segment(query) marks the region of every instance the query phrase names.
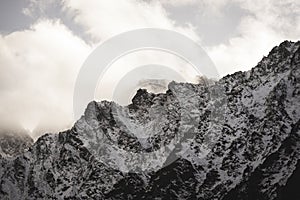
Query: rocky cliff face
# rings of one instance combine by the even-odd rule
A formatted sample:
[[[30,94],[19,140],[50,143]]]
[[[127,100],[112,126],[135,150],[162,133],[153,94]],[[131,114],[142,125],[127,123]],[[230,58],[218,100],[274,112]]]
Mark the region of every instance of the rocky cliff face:
[[[28,148],[33,145],[33,139],[27,134],[25,130],[12,131],[10,130],[1,130],[0,133],[0,157],[13,157],[18,155],[29,149]]]
[[[251,70],[246,72],[237,72],[214,82],[204,79],[199,84],[179,83],[169,83],[169,90],[164,94],[154,94],[139,89],[130,106],[122,107],[112,102],[91,102],[82,117],[76,123],[72,129],[56,134],[46,134],[39,138],[29,150],[11,159],[1,158],[0,163],[0,199],[206,199],[299,199],[295,185],[299,184],[300,156],[300,42],[295,43],[286,41],[276,47]]]

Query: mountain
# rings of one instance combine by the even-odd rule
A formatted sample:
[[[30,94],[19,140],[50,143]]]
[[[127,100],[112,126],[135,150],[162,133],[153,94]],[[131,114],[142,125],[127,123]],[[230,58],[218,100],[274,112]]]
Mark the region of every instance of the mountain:
[[[1,130],[0,133],[0,157],[13,157],[18,155],[22,153],[28,149],[33,143],[33,139],[27,134],[25,130],[11,131],[13,130]]]
[[[300,97],[300,42],[285,41],[275,48],[252,69],[246,72],[236,72],[217,81],[213,81],[202,78],[198,84],[170,82],[166,93],[157,94],[149,93],[143,89],[138,90],[130,105],[122,107],[113,102],[91,102],[87,107],[84,114],[75,124],[72,129],[56,134],[44,134],[27,151],[12,158],[0,158],[0,199],[160,199],[193,199],[210,200],[214,199],[227,200],[299,199],[297,188],[300,182]]]

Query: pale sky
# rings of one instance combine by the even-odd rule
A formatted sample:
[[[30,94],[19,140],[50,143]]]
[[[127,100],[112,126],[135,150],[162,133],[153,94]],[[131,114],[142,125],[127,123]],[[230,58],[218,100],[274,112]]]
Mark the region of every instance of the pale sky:
[[[86,58],[99,44],[115,35],[138,28],[162,28],[177,31],[189,37],[199,44],[207,53],[215,64],[220,76],[239,71],[249,70],[276,45],[285,40],[295,41],[300,39],[300,1],[296,0],[162,0],[89,0],[82,1],[66,0],[49,0],[45,1],[31,0],[0,0],[0,7],[0,126],[22,126],[32,132],[32,136],[37,136],[45,132],[56,132],[70,127],[73,122],[73,116],[72,103],[74,84],[79,70]],[[104,89],[96,91],[102,95],[109,90],[110,86],[105,84]],[[156,63],[162,58],[158,56],[151,61]],[[138,59],[138,64],[149,64],[143,63],[144,59]],[[110,75],[115,82],[123,77],[115,78]],[[132,65],[128,60],[127,65]]]

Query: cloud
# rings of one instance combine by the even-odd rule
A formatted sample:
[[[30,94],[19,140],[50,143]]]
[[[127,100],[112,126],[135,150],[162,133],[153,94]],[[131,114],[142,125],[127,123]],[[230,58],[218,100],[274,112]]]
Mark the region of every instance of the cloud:
[[[72,95],[75,79],[80,66],[90,51],[90,47],[83,41],[79,38],[75,36],[63,25],[58,21],[44,20],[36,23],[28,30],[14,32],[5,36],[0,36],[0,93],[1,97],[0,102],[0,112],[1,126],[8,124],[21,125],[27,129],[32,129],[36,128],[45,131],[57,131],[67,127],[72,121]]]
[[[263,1],[259,0],[218,0],[214,1],[206,0],[199,1],[195,0],[185,0],[181,1],[177,0],[163,0],[162,3],[169,12],[173,12],[171,16],[176,19],[178,15],[182,17],[187,16],[182,14],[183,9],[189,10],[189,13],[193,13],[194,18],[190,15],[186,15],[194,20],[192,24],[196,27],[199,35],[203,37],[203,41],[209,42],[211,44],[202,43],[205,48],[217,66],[220,74],[224,75],[232,73],[238,70],[248,70],[256,65],[263,56],[268,54],[270,50],[284,40],[299,40],[300,34],[300,2],[295,0],[267,0]],[[236,13],[239,18],[238,23],[233,26],[231,17],[235,16]],[[222,36],[227,33],[226,38]],[[227,30],[230,26],[232,30]],[[230,21],[225,20],[227,17]],[[180,18],[178,21],[183,20]]]
[[[295,0],[280,0],[276,1],[270,0],[263,1],[259,0],[218,0],[214,1],[206,0],[201,1],[193,0],[164,0],[160,1],[116,0],[105,1],[91,0],[81,1],[61,0],[51,0],[46,3],[35,0],[29,0],[29,7],[23,10],[27,15],[40,19],[27,30],[22,30],[5,35],[0,35],[0,119],[0,125],[19,123],[27,129],[34,129],[39,134],[45,131],[57,131],[68,127],[72,122],[72,101],[74,84],[79,68],[93,48],[101,42],[117,34],[134,29],[147,27],[168,29],[177,31],[189,37],[202,44],[202,38],[197,29],[197,22],[181,24],[171,16],[166,6],[180,7],[189,6],[190,9],[194,8],[196,14],[201,11],[199,17],[203,16],[214,21],[214,30],[223,33],[221,19],[227,17],[224,13],[224,9],[233,5],[239,8],[239,12],[245,12],[237,16],[241,17],[234,26],[234,34],[228,34],[226,41],[208,46],[203,46],[216,64],[221,75],[225,75],[240,70],[247,70],[254,66],[274,46],[286,39],[297,40],[300,35],[300,2]],[[145,64],[148,58],[153,63],[159,64],[163,61],[162,56],[154,56],[149,55],[126,60],[125,64],[138,66],[140,64]],[[90,47],[82,38],[82,30],[93,40]],[[70,24],[82,27],[81,29],[72,29],[66,22],[71,19]],[[44,19],[54,16],[61,19],[57,20]],[[174,9],[172,15],[176,15],[178,10]],[[171,59],[167,59],[169,64],[175,62]],[[220,22],[220,30],[216,28],[218,22]],[[58,15],[56,16],[56,9],[60,10]],[[47,14],[49,7],[52,11]],[[67,20],[62,18],[67,16]]]
[[[193,27],[184,27],[176,26],[174,21],[170,20],[161,4],[157,2],[152,2],[148,3],[140,1],[126,0],[99,1],[95,0],[81,1],[75,1],[63,0],[65,1],[52,0],[47,3],[41,3],[35,0],[29,0],[29,6],[22,11],[26,14],[39,20],[29,28],[31,29],[14,32],[5,36],[0,35],[0,67],[1,75],[0,86],[1,100],[0,117],[2,120],[2,124],[20,124],[27,129],[34,131],[35,136],[47,132],[56,132],[70,126],[73,122],[73,116],[72,103],[74,85],[78,71],[87,56],[97,44],[117,34],[134,29],[147,27],[164,28],[178,31],[195,39],[199,39],[193,30]],[[73,32],[63,23],[64,19],[58,20],[45,19],[50,16],[47,9],[53,9],[55,3],[62,6],[61,10],[67,15],[74,20],[73,23],[82,26],[86,33],[90,35],[93,39],[92,47],[86,44],[79,36],[83,34]]]
[[[300,36],[299,32],[300,18],[300,2],[293,0],[280,0],[274,1],[270,0],[262,1],[257,0],[251,1],[250,0],[244,1],[240,0],[236,0],[243,8],[249,10],[250,13],[252,13],[253,18],[262,23],[266,26],[272,29],[277,31],[282,36],[295,38]]]
[[[277,45],[285,39],[278,34],[278,33],[271,29],[267,27],[262,23],[252,19],[252,18],[243,19],[240,29],[241,36],[232,38],[230,39],[228,44],[222,44],[215,46],[207,48],[208,53],[212,59],[215,63],[221,75],[225,75],[227,74],[236,72],[237,70],[244,71],[248,70],[256,65],[262,58],[265,55],[276,45]]]
[[[100,43],[118,34],[136,29],[147,28],[158,28],[167,29],[179,32],[197,41],[201,40],[194,31],[194,27],[190,26],[179,26],[172,20],[168,16],[165,10],[159,1],[151,1],[149,2],[133,0],[119,0],[101,1],[95,0],[77,1],[65,0],[63,4],[65,12],[69,13],[69,15],[74,16],[74,22],[84,27],[86,33],[92,37],[95,44]],[[130,57],[133,53],[124,57],[131,58],[122,63],[124,65],[117,65],[116,70],[105,76],[104,82],[98,90],[97,90],[100,95],[96,94],[97,100],[102,99],[115,100],[112,98],[114,91],[114,83],[118,82],[132,69],[129,67],[139,67],[140,65],[149,64],[162,63],[162,61],[165,53],[157,51],[161,55],[152,56],[154,55],[149,54],[132,58]],[[151,63],[146,63],[149,59]],[[174,65],[169,67],[177,67]],[[113,69],[111,65],[109,69]],[[157,75],[161,72],[157,71]],[[172,63],[173,57],[170,63]],[[129,66],[128,68],[124,66]]]
[[[26,15],[28,16],[35,17],[39,15],[46,15],[47,10],[53,5],[54,5],[61,2],[60,1],[54,0],[41,1],[35,0],[27,0],[28,4],[28,6],[24,8],[23,8],[22,12]]]
[[[64,9],[73,15],[76,13],[74,20],[79,24],[85,27],[87,33],[91,35],[96,41],[102,41],[122,32],[140,28],[160,28],[174,30],[198,40],[200,39],[194,31],[192,26],[184,27],[176,26],[174,21],[170,19],[162,5],[157,1],[152,1],[148,2],[132,0],[120,0],[100,1],[94,0],[78,1],[64,0]]]
[[[220,16],[222,12],[220,12],[222,8],[232,0],[213,0],[215,1],[207,0],[200,0],[202,1],[196,0],[163,0],[161,1],[160,1],[162,5],[167,5],[175,7],[181,7],[194,6],[196,10],[197,9],[203,13],[200,14],[207,15],[211,15]]]
[[[228,40],[228,43],[223,43],[210,47],[206,47],[206,49],[218,68],[221,75],[225,75],[240,70],[248,70],[256,65],[261,60],[264,55],[267,55],[270,50],[284,40],[299,40],[300,32],[300,18],[298,14],[300,11],[300,2],[290,0],[286,1],[279,0],[277,1],[266,0],[268,1],[248,0],[244,1],[240,0],[233,0],[232,2],[236,3],[242,8],[248,11],[248,15],[242,18],[240,23],[237,28],[237,32],[238,36],[233,37]]]

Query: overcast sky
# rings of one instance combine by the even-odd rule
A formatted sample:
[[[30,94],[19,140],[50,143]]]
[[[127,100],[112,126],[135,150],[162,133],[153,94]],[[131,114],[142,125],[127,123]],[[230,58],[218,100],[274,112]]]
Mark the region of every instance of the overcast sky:
[[[95,47],[111,37],[120,33],[134,29],[147,27],[174,30],[191,38],[204,48],[215,64],[221,76],[241,70],[248,70],[256,65],[259,60],[270,51],[272,47],[285,40],[300,40],[300,1],[296,0],[162,0],[89,0],[82,1],[60,0],[40,1],[36,0],[0,0],[0,126],[21,126],[31,131],[34,137],[44,132],[56,132],[70,127],[73,122],[72,102],[74,85],[78,71],[85,60]],[[102,94],[108,91],[97,91]]]

